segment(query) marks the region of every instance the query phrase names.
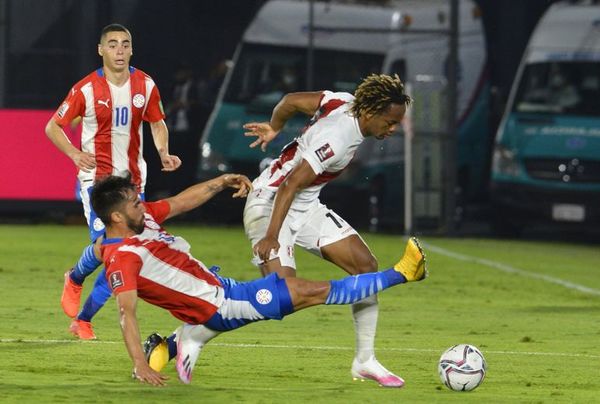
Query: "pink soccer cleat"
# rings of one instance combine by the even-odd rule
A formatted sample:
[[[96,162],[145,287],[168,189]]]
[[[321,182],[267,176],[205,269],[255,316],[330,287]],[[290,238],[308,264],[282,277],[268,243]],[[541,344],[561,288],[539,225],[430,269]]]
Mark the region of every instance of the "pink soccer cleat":
[[[372,356],[365,362],[360,362],[355,358],[352,365],[351,373],[354,380],[359,380],[363,381],[367,379],[377,381],[381,387],[399,388],[403,387],[405,382],[402,378],[389,371],[380,364],[374,356]]]

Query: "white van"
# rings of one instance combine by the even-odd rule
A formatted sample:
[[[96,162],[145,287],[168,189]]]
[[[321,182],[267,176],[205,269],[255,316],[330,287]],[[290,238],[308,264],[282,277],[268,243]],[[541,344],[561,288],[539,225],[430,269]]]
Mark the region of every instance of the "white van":
[[[266,154],[257,149],[249,149],[249,139],[243,136],[242,124],[252,121],[268,121],[273,107],[285,93],[306,90],[305,82],[308,38],[309,5],[307,1],[273,0],[265,3],[247,29],[234,56],[234,66],[225,79],[213,111],[203,134],[200,173],[202,178],[227,170],[246,173],[252,177],[259,173],[259,164],[264,158],[278,155],[281,148],[299,134],[308,119],[300,115],[290,120],[278,138],[270,144]],[[372,73],[396,73],[406,82],[414,81],[418,77],[445,77],[448,53],[448,36],[438,33],[420,34],[399,32],[400,28],[428,30],[449,30],[449,15],[448,1],[419,0],[402,2],[401,8],[314,2],[314,25],[319,28],[314,33],[314,82],[312,90],[354,91],[361,79]],[[488,86],[484,35],[478,10],[470,0],[460,0],[459,97],[458,104],[459,134],[459,163],[461,178],[476,191],[483,188],[485,167],[490,163],[487,154],[488,135]],[[360,148],[354,163],[336,183],[347,183],[366,191],[374,186],[384,189],[382,215],[401,221],[402,209],[403,142],[401,135],[381,143],[369,142]],[[431,113],[416,102],[414,109],[426,114]],[[393,33],[380,30],[398,30]]]
[[[495,208],[495,225],[498,232],[506,234],[518,234],[527,224],[543,222],[559,224],[600,225],[600,118],[600,6],[575,4],[562,1],[551,6],[537,25],[522,59],[496,139],[492,169],[492,201]]]

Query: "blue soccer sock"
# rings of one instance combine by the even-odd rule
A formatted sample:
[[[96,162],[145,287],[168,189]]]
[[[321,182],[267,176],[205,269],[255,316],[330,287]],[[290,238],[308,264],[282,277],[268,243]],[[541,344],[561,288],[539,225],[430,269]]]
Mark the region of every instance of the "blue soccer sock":
[[[101,265],[101,261],[97,259],[94,253],[94,246],[95,245],[91,244],[85,247],[80,258],[74,267],[70,274],[70,277],[73,282],[79,285],[83,284],[85,278],[93,272],[97,267]]]
[[[175,340],[176,335],[174,332],[173,334],[166,338],[166,340],[168,347],[169,357],[169,361],[176,357],[177,353],[177,344]]]
[[[96,279],[93,290],[87,299],[81,311],[77,317],[79,320],[88,321],[88,323],[103,306],[110,297],[112,293],[106,278],[106,270],[103,268]]]
[[[389,269],[381,272],[366,273],[358,275],[349,276],[340,280],[334,280],[330,281],[331,288],[325,304],[352,304],[385,289],[398,284],[406,282],[405,277],[401,274],[393,269]]]

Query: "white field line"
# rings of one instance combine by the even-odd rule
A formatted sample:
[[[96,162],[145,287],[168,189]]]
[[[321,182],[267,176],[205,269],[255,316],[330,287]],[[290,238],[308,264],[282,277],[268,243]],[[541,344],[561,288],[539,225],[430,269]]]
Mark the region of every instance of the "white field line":
[[[354,351],[355,347],[327,346],[286,345],[276,344],[257,344],[235,343],[210,343],[210,346],[215,346],[231,348],[279,349],[292,349],[311,350],[334,351]],[[123,341],[110,341],[104,340],[84,341],[73,339],[57,340],[47,339],[49,340],[37,339],[11,339],[6,338],[0,339],[0,343],[39,344],[123,344]],[[557,352],[540,352],[518,351],[492,351],[486,350],[485,354],[543,356],[556,357],[586,358],[599,359],[600,355]],[[444,351],[444,349],[401,348],[395,348],[377,348],[377,351],[413,352],[434,353],[438,354]]]
[[[486,259],[458,253],[427,243],[422,243],[427,250],[452,258],[463,261],[480,264],[506,273],[516,274],[522,276],[535,279],[540,280],[591,295],[600,296],[600,290],[592,288],[550,276],[533,272],[531,272],[498,262]]]

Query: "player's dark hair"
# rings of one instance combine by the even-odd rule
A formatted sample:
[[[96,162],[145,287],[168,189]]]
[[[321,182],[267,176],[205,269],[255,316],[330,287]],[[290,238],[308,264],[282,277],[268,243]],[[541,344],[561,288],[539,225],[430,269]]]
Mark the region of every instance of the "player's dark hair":
[[[107,33],[112,32],[123,32],[127,33],[130,37],[131,38],[132,37],[130,31],[124,26],[120,24],[116,23],[113,23],[106,26],[101,30],[100,41],[101,42],[104,37],[105,37]]]
[[[411,104],[412,100],[405,92],[404,85],[399,77],[395,74],[391,76],[383,74],[371,74],[363,80],[354,93],[355,98],[352,105],[351,110],[354,116],[358,118],[367,114],[375,115],[385,111],[393,104],[405,105],[407,107]]]
[[[136,192],[136,187],[132,183],[129,174],[127,177],[113,176],[109,176],[97,182],[94,186],[91,195],[91,204],[98,217],[102,220],[105,225],[110,225],[110,217],[111,213],[118,209],[119,205],[126,201],[128,197],[128,191],[132,191]]]

